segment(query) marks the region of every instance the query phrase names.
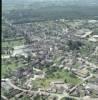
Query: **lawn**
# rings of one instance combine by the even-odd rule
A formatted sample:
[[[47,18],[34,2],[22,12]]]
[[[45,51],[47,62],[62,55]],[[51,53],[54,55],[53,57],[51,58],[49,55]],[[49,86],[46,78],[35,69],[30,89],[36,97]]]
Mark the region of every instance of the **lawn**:
[[[59,70],[55,72],[52,73],[54,74],[48,75],[48,77],[44,79],[38,79],[32,82],[33,86],[36,87],[40,87],[45,88],[49,87],[49,85],[52,81],[57,80],[64,80],[65,82],[66,83],[74,85],[78,84],[78,83],[82,81],[71,73],[65,70]]]
[[[11,47],[22,45],[23,45],[25,41],[24,39],[20,40],[11,42],[2,42],[2,47],[8,47],[6,46]]]
[[[2,78],[6,76],[8,74],[9,74],[14,71],[18,68],[24,66],[22,63],[22,62],[17,63],[14,61],[10,61],[12,62],[8,64],[6,63],[2,63],[2,71],[1,72]]]
[[[78,78],[72,73],[68,71],[64,70],[58,70],[58,71],[53,73],[53,79],[61,79],[65,81],[65,83],[67,83],[75,85],[79,83],[80,81],[80,79]],[[51,78],[52,78],[52,77],[51,76]]]

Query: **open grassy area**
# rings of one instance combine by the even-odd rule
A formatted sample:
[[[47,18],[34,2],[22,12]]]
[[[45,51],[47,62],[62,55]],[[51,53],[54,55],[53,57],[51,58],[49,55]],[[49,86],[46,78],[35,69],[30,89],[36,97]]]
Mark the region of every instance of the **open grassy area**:
[[[22,62],[17,63],[14,61],[9,62],[11,63],[2,63],[2,71],[1,72],[2,78],[6,76],[6,75],[10,75],[11,73],[12,72],[16,70],[18,68],[24,66],[22,63]]]
[[[2,65],[2,72],[1,70],[2,77],[6,76],[6,74],[10,74],[10,72],[15,70],[16,68],[16,64],[14,63],[9,64],[8,65],[6,64]]]
[[[55,72],[52,73],[54,74],[48,75],[48,77],[44,79],[38,79],[32,82],[32,84],[36,87],[40,87],[45,88],[49,87],[49,85],[52,81],[59,80],[64,80],[66,84],[67,83],[74,85],[78,84],[78,83],[82,81],[74,75],[72,73],[65,70],[59,70]]]
[[[2,42],[2,47],[8,47],[6,46],[11,47],[22,45],[23,45],[25,41],[25,39],[20,40],[11,42]]]
[[[32,81],[33,86],[36,87],[46,88],[50,86],[49,85],[52,80],[48,79],[44,78],[46,79],[39,79]]]
[[[79,83],[80,81],[80,79],[79,79],[72,73],[65,70],[61,70],[59,71],[58,71],[53,74],[54,76],[54,78],[58,79],[62,79],[66,82],[64,83],[69,83],[74,85]]]

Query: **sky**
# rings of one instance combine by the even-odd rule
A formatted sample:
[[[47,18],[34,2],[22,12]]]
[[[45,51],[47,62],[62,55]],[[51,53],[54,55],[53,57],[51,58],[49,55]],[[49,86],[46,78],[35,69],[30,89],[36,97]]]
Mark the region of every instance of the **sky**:
[[[10,4],[14,3],[18,4],[16,3],[32,3],[36,1],[39,2],[44,2],[42,1],[49,2],[51,3],[52,2],[58,3],[56,2],[65,2],[71,4],[69,3],[74,3],[75,5],[75,3],[80,5],[83,4],[89,4],[87,5],[92,4],[98,4],[98,0],[2,0],[2,3],[6,3],[7,4],[12,3]]]

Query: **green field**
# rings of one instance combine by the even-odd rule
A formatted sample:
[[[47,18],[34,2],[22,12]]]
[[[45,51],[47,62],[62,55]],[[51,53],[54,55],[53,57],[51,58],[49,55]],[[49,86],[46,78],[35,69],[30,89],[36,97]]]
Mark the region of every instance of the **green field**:
[[[18,70],[16,69],[25,65],[21,63],[23,62],[16,62],[15,60],[11,59],[10,58],[7,62],[3,62],[2,60],[2,72],[1,70],[2,77],[6,77],[6,75],[10,75],[11,73],[12,72]],[[8,61],[9,61],[9,62],[8,63]]]
[[[6,46],[10,47],[19,46],[24,44],[25,40],[26,39],[22,39],[22,40],[15,41],[7,42],[2,42],[2,47],[8,47]]]
[[[82,81],[71,73],[65,70],[58,70],[57,72],[53,72],[53,73],[47,76],[47,78],[43,79],[38,79],[32,82],[32,84],[36,87],[40,87],[45,88],[49,87],[49,85],[52,81],[59,80],[64,80],[65,82],[66,83],[74,85],[78,84],[78,83]]]

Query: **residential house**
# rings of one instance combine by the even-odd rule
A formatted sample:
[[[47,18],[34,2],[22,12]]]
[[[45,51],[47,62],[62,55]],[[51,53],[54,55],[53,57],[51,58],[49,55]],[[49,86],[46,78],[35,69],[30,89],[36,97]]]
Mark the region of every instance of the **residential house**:
[[[34,71],[34,76],[36,79],[40,79],[45,78],[45,72],[39,71],[35,72]]]
[[[54,88],[56,92],[59,93],[63,93],[67,91],[68,89],[68,85],[63,82],[65,81],[59,80],[55,81],[54,81],[50,83],[50,87],[52,87],[52,91]]]
[[[88,76],[89,74],[89,70],[88,72],[87,68],[84,68],[80,69],[76,71],[73,72],[80,77],[84,78]]]

